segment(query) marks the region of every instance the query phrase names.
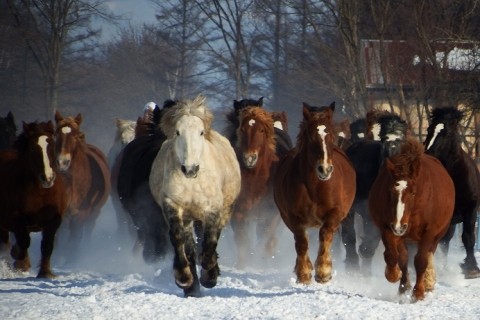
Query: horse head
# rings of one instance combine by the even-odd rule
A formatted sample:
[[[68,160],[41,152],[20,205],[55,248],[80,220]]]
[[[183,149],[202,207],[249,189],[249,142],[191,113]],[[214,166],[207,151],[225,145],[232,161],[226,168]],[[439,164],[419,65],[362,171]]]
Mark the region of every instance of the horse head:
[[[181,170],[187,178],[196,178],[198,171],[202,168],[200,167],[206,141],[210,139],[211,124],[213,117],[212,112],[205,106],[205,97],[199,96],[193,100],[183,100],[179,101],[172,107],[166,109],[161,121],[161,128],[168,138],[173,141],[174,149],[175,153],[180,164]]]
[[[388,113],[378,118],[378,122],[380,126],[379,136],[382,143],[384,157],[388,157],[397,154],[400,150],[401,145],[405,142],[407,135],[408,126],[406,121],[402,120],[398,115]]]
[[[456,108],[451,107],[449,108],[437,108],[432,111],[430,119],[430,124],[427,131],[427,136],[424,144],[426,153],[430,154],[434,154],[436,149],[439,153],[443,152],[441,141],[445,141],[448,143],[442,145],[446,150],[450,150],[453,142],[454,145],[458,144],[458,125],[464,115],[462,111],[457,110]]]
[[[392,219],[389,226],[393,233],[397,236],[403,236],[408,230],[410,216],[412,212],[417,186],[417,179],[419,172],[420,162],[420,158],[423,152],[422,145],[413,138],[409,138],[401,147],[401,151],[389,158],[386,158],[386,166],[389,173],[392,178],[392,182],[390,185],[390,193],[392,201],[397,204],[393,208],[394,211],[391,216]]]
[[[130,120],[126,120],[117,118],[116,121],[117,130],[118,136],[118,141],[119,139],[124,146],[133,140],[135,136],[135,131],[137,122]]]
[[[299,140],[297,144],[301,149],[306,148],[307,163],[314,168],[317,176],[321,181],[329,180],[332,175],[334,169],[333,162],[333,153],[335,142],[335,133],[332,122],[335,105],[334,101],[330,106],[325,106],[319,107],[311,106],[304,102],[303,105],[303,119],[300,128]]]
[[[59,170],[64,172],[68,170],[70,166],[73,154],[81,141],[84,141],[84,134],[80,130],[80,126],[82,122],[82,115],[78,114],[75,118],[69,117],[64,118],[57,110],[55,114],[56,128],[55,132],[56,146],[56,160]]]
[[[56,174],[54,170],[55,156],[55,150],[54,129],[52,121],[37,123],[38,122],[28,123],[23,122],[23,131],[16,143],[17,147],[23,152],[26,160],[34,176],[38,178],[40,183],[43,188],[51,188],[54,184],[56,178]]]
[[[242,110],[240,114],[240,124],[237,130],[237,134],[238,140],[237,144],[238,152],[240,153],[239,157],[243,164],[247,168],[252,168],[256,166],[258,159],[264,156],[268,151],[271,154],[275,154],[275,140],[272,114],[261,107],[249,107]]]

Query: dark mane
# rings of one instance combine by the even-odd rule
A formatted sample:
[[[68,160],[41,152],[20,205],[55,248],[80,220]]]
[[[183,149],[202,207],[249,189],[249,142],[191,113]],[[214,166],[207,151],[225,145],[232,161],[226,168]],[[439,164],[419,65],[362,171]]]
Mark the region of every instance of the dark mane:
[[[53,135],[55,130],[52,121],[44,122],[40,122],[36,121],[28,124],[24,122],[23,124],[24,128],[28,125],[29,135],[39,135],[45,133],[49,135]],[[24,129],[18,136],[14,144],[14,148],[16,148],[19,152],[23,152],[28,146],[29,136],[28,138],[27,134]]]
[[[464,116],[464,112],[460,111],[453,107],[448,107],[446,108],[436,108],[432,110],[430,117],[430,122],[432,123],[436,123],[444,121],[455,121],[457,122],[461,120]]]

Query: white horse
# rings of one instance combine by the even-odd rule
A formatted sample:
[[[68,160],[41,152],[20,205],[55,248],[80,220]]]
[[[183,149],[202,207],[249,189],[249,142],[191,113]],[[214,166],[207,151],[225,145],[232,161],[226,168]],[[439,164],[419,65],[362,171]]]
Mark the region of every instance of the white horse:
[[[241,186],[240,168],[234,151],[227,139],[211,128],[213,116],[205,104],[205,97],[200,96],[192,100],[181,100],[173,107],[165,111],[161,121],[161,128],[167,137],[153,163],[150,175],[150,188],[153,196],[161,208],[169,224],[169,233],[175,254],[173,266],[176,285],[184,290],[185,296],[198,296],[200,292],[195,260],[196,254],[193,227],[193,222],[201,222],[203,226],[202,245],[199,257],[202,268],[200,282],[204,287],[211,288],[215,286],[220,272],[217,260],[216,248],[221,231],[229,220]]]

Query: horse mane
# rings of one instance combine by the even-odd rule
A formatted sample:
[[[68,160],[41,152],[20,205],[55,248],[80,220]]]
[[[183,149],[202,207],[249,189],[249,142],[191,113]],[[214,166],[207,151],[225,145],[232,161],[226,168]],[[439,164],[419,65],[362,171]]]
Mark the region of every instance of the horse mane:
[[[386,114],[380,115],[377,119],[381,127],[380,136],[383,137],[388,133],[397,132],[401,132],[405,138],[408,134],[408,125],[406,121],[402,119],[399,115],[392,113],[387,112]]]
[[[400,153],[399,153],[387,159],[393,164],[392,171],[393,176],[397,179],[401,179],[411,177],[413,172],[418,169],[420,159],[424,152],[423,145],[419,141],[412,137],[408,137],[401,147]]]
[[[161,119],[160,127],[164,134],[169,138],[175,137],[175,125],[180,118],[186,115],[198,117],[203,121],[205,128],[204,136],[207,140],[211,140],[211,127],[213,119],[213,113],[209,109],[205,103],[206,98],[201,95],[192,100],[187,99],[183,100],[177,100],[175,104],[167,108],[163,109],[164,113]]]
[[[261,107],[248,107],[244,109],[243,108],[240,114],[240,118],[239,122],[242,123],[244,118],[249,117],[255,118],[260,121],[265,131],[267,137],[266,137],[268,145],[267,147],[275,154],[276,146],[275,133],[273,124],[274,120],[273,121],[272,113],[268,111]],[[237,131],[237,136],[240,137],[240,135]]]
[[[463,112],[459,110],[454,107],[446,107],[444,108],[436,108],[432,110],[430,117],[430,122],[432,123],[436,123],[442,121],[452,121],[452,120],[456,122],[460,121],[464,116],[464,112]]]

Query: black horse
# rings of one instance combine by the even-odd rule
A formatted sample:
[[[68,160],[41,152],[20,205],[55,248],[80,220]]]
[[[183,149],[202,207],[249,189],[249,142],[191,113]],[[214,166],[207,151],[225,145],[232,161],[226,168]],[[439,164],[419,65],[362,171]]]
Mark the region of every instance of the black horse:
[[[462,112],[452,107],[445,108],[433,109],[431,116],[427,136],[424,144],[426,153],[434,156],[440,160],[449,173],[455,185],[455,204],[454,213],[449,230],[440,242],[441,250],[446,254],[448,253],[449,243],[453,236],[455,231],[456,224],[463,223],[462,241],[466,251],[466,257],[461,267],[466,279],[471,279],[480,277],[480,273],[474,253],[475,239],[475,224],[477,216],[477,211],[480,199],[480,174],[473,159],[461,148],[461,139],[458,130],[459,123],[463,116]]]
[[[347,156],[349,157],[356,171],[356,183],[357,189],[353,205],[347,216],[342,223],[341,235],[346,251],[346,266],[348,271],[356,271],[360,269],[359,260],[359,254],[362,258],[362,272],[366,275],[371,275],[371,265],[372,259],[380,240],[380,234],[378,229],[374,224],[370,216],[368,209],[368,198],[371,187],[385,158],[397,153],[402,142],[404,142],[407,135],[407,123],[397,115],[387,112],[377,112],[375,113],[369,113],[366,120],[363,119],[358,122],[353,122],[352,125],[366,128],[365,134],[365,138],[359,139],[358,135],[353,133],[359,130],[356,128],[351,128],[352,136],[355,141],[346,151]],[[363,225],[364,235],[357,251],[356,241],[357,237],[355,229],[355,213],[361,216]],[[378,126],[380,128],[378,136],[369,132]],[[367,122],[371,126],[366,126]]]
[[[168,235],[168,225],[160,208],[151,194],[149,186],[149,178],[152,164],[162,144],[166,138],[164,134],[159,128],[159,124],[162,116],[165,109],[175,105],[175,101],[166,100],[161,110],[158,106],[154,109],[153,115],[153,119],[149,133],[138,137],[125,146],[123,153],[118,175],[117,189],[120,200],[126,211],[130,214],[133,223],[137,231],[137,239],[135,245],[135,249],[143,248],[143,258],[146,263],[154,263],[170,252],[171,248],[170,241]]]
[[[9,111],[6,117],[0,117],[0,150],[12,147],[16,139],[16,133],[17,129],[14,118],[13,114]]]

